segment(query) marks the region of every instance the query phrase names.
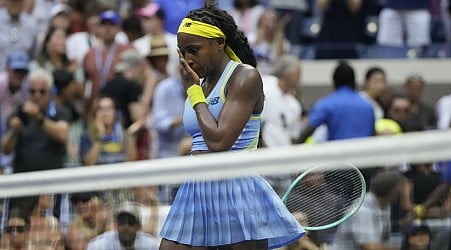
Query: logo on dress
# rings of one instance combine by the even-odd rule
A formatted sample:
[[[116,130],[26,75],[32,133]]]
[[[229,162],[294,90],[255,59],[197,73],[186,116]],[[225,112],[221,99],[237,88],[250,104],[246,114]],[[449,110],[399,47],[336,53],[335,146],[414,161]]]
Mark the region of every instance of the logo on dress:
[[[208,105],[215,105],[219,103],[220,97],[216,96],[218,97],[209,98],[208,101]]]

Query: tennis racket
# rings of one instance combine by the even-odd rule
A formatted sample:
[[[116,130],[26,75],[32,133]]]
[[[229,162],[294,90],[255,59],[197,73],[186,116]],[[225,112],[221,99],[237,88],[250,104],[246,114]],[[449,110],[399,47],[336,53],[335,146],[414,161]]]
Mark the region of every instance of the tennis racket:
[[[309,169],[298,176],[292,183],[287,190],[282,199],[288,209],[298,220],[305,229],[309,231],[325,230],[333,227],[347,220],[359,209],[363,202],[366,192],[366,184],[363,175],[354,165],[348,164],[345,168],[335,169],[325,168],[320,166]]]

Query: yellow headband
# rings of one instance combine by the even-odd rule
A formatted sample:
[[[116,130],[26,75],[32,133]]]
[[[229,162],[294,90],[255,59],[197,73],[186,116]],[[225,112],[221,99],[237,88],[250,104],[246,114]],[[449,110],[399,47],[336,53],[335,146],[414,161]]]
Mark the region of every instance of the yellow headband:
[[[226,39],[225,35],[218,27],[202,22],[193,20],[188,18],[184,18],[179,26],[178,33],[184,33],[198,36],[206,38],[222,38]],[[241,61],[233,51],[227,44],[225,47],[225,51],[229,58],[234,61],[241,62]]]

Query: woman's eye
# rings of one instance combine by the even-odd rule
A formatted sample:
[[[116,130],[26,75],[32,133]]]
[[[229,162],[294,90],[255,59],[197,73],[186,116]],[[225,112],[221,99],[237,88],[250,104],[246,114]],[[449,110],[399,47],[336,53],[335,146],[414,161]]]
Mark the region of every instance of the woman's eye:
[[[193,54],[197,53],[199,49],[197,48],[189,48],[188,51],[189,53]]]

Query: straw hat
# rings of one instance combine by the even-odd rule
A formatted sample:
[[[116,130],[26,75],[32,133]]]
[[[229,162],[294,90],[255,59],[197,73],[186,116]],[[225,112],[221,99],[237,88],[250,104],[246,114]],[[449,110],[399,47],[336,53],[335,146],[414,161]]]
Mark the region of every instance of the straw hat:
[[[151,38],[150,46],[150,50],[148,56],[148,57],[167,56],[169,55],[169,49],[164,36],[157,36]]]

